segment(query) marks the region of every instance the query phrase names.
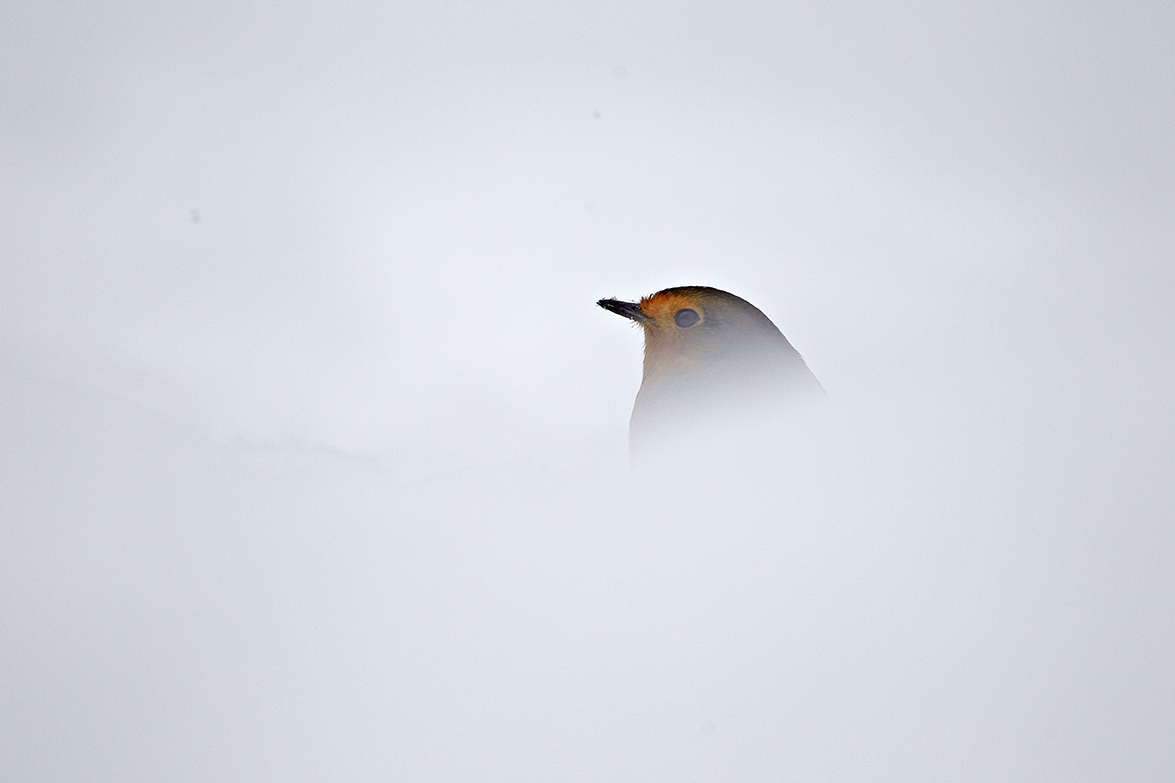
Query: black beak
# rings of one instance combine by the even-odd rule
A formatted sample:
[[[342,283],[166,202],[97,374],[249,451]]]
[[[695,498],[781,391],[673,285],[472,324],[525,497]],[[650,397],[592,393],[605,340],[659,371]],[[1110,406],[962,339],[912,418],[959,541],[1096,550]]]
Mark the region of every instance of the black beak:
[[[601,307],[611,312],[641,323],[653,320],[641,310],[639,304],[610,299],[601,299],[596,303]]]

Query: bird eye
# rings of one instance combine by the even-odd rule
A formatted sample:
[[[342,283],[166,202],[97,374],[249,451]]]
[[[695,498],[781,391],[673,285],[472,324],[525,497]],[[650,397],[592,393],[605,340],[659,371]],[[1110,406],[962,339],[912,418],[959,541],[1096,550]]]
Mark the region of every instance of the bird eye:
[[[677,310],[674,316],[675,323],[682,328],[687,328],[697,323],[701,319],[695,310],[687,308]]]

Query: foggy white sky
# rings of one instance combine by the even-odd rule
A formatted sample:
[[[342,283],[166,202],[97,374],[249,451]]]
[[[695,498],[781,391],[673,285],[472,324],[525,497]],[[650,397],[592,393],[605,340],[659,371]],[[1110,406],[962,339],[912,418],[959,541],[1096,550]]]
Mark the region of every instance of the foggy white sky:
[[[22,3],[0,11],[0,692],[0,778],[7,780],[1169,780],[1175,772],[1173,365],[1175,9],[1170,3],[921,6],[903,3],[784,9],[749,2],[702,8],[437,3],[315,6]],[[626,424],[640,378],[640,333],[593,303],[690,283],[724,288],[755,303],[783,330],[830,393],[829,406],[793,421],[783,441],[729,463],[700,457],[666,485],[627,469]]]

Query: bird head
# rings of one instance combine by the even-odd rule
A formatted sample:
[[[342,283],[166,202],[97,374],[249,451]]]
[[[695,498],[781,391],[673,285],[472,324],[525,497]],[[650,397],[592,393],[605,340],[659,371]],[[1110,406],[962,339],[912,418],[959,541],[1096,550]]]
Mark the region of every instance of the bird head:
[[[634,406],[629,432],[633,445],[658,431],[681,432],[692,424],[737,410],[778,402],[779,393],[798,388],[820,389],[800,355],[767,316],[751,303],[725,291],[700,285],[665,289],[634,303],[605,298],[597,303],[606,310],[631,319],[643,328],[645,348],[642,383]]]

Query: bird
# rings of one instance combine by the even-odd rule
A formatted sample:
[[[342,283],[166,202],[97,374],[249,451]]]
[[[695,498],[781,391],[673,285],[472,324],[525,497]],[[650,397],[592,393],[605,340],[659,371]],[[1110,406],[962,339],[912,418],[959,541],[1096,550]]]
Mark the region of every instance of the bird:
[[[681,446],[702,437],[713,439],[731,431],[729,425],[753,428],[762,417],[785,409],[789,400],[823,396],[824,390],[802,357],[770,319],[750,302],[726,291],[706,286],[684,286],[664,289],[634,302],[600,298],[596,304],[606,310],[629,319],[642,327],[645,341],[642,381],[633,406],[629,430],[630,452],[636,458],[662,446]]]

